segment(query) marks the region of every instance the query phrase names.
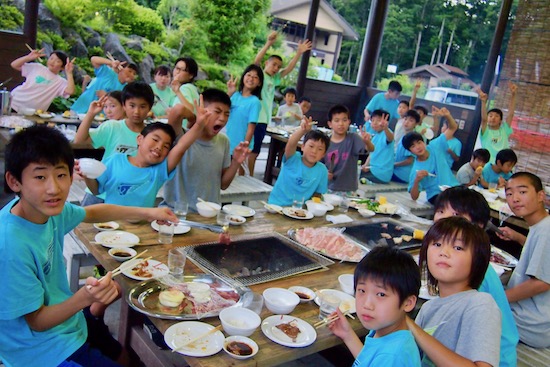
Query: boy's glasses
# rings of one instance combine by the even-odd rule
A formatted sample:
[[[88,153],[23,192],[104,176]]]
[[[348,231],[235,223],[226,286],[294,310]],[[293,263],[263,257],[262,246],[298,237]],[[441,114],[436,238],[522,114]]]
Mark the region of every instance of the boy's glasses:
[[[185,68],[175,67],[174,70],[180,72],[188,72],[188,68]]]

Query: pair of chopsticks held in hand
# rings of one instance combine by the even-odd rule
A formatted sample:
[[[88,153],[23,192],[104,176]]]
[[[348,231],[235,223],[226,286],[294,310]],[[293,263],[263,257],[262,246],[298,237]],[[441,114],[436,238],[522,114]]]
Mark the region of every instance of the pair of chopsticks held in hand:
[[[336,314],[335,315],[329,316],[318,322],[313,325],[316,329],[320,328],[324,326],[327,326],[334,321],[338,320],[340,315]],[[349,309],[348,309],[343,312],[343,316],[347,316],[353,319],[355,319],[355,317],[351,314]]]
[[[152,258],[152,256],[147,257],[142,259],[140,259],[136,262],[131,260],[135,260],[137,259],[146,252],[148,251],[147,249],[126,261],[116,268],[111,271],[111,278],[124,272],[125,271],[133,268],[139,264]],[[101,281],[105,278],[103,277],[97,281]],[[92,285],[88,285],[88,289],[90,289]]]

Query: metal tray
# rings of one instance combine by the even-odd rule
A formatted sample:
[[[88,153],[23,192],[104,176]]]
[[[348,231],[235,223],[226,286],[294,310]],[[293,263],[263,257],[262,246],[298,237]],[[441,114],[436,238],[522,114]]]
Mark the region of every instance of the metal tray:
[[[221,309],[199,315],[192,313],[182,313],[178,310],[172,310],[160,306],[158,299],[160,292],[169,287],[155,279],[152,279],[141,283],[131,289],[128,294],[127,300],[130,306],[135,310],[146,315],[163,319],[184,320],[196,320],[204,318],[218,316]],[[199,274],[191,276],[184,276],[184,282],[200,282],[207,283],[219,293],[224,293],[229,294],[238,299],[235,305],[242,305],[246,295],[250,290],[244,287],[236,288],[220,280],[209,274]]]
[[[328,266],[335,263],[331,260],[322,256],[302,245],[276,232],[271,232],[265,234],[238,236],[228,245],[213,242],[185,247],[189,259],[204,271],[210,273],[236,287],[262,283],[271,281],[314,270],[324,269]]]
[[[317,250],[306,245],[301,244],[320,254],[335,260],[341,261],[358,263],[362,259],[355,260],[345,256],[337,256],[335,253],[334,255],[322,250]],[[368,247],[362,244],[346,235],[342,234],[342,235],[346,240],[346,242],[355,247],[361,250],[362,255],[361,258],[365,256],[370,250]],[[290,229],[287,233],[290,238],[295,241],[300,243],[297,238],[297,231],[300,229]],[[318,227],[321,228],[331,228],[329,227]],[[338,227],[333,229],[338,230]]]
[[[371,249],[376,246],[386,245],[393,246],[406,250],[420,248],[423,241],[411,238],[409,242],[402,239],[401,243],[395,242],[395,239],[402,236],[413,236],[414,228],[399,221],[391,218],[373,218],[367,223],[347,226],[344,235],[354,239]],[[387,233],[392,237],[387,239],[381,236],[382,233]]]

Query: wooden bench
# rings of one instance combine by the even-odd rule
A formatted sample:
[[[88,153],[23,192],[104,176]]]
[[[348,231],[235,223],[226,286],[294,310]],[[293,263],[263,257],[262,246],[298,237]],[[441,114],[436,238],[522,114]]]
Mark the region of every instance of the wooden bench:
[[[517,347],[517,356],[518,360],[517,367],[546,367],[550,366],[550,348],[533,348],[524,344],[520,342]]]
[[[91,266],[99,264],[95,258],[78,239],[74,234],[72,230],[69,234],[65,235],[63,250],[63,254],[66,261],[67,270],[67,274],[69,281],[70,288],[73,293],[79,290],[80,284],[79,285],[80,277],[80,268],[84,266]]]
[[[259,201],[263,200],[267,200],[273,188],[273,186],[251,176],[236,176],[229,187],[225,190],[221,190],[221,202],[224,203],[239,202],[247,205],[249,201],[255,200]]]

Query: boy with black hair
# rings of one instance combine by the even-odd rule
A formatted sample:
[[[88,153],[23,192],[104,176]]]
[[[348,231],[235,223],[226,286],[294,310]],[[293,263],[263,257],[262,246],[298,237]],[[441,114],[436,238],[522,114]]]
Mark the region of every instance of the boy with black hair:
[[[310,111],[312,103],[310,98],[306,96],[303,96],[299,98],[297,102],[300,106],[301,112],[302,110],[302,115],[304,116]]]
[[[11,66],[15,70],[20,71],[22,76],[25,77],[25,82],[12,90],[11,95],[11,108],[17,112],[21,112],[23,108],[31,108],[37,110],[47,111],[55,97],[60,96],[66,99],[72,95],[75,90],[73,74],[74,64],[64,52],[60,51],[53,51],[50,55],[45,66],[39,63],[35,62],[38,58],[46,56],[42,50],[33,50],[28,54],[12,61]],[[59,74],[64,70],[67,79],[62,78]]]
[[[488,96],[480,89],[477,90],[481,104],[481,123],[480,138],[482,147],[488,149],[491,155],[491,162],[496,162],[496,156],[499,151],[510,148],[509,138],[513,131],[511,124],[514,118],[516,99],[517,87],[514,83],[510,82],[508,84],[511,96],[509,104],[507,120],[503,121],[503,115],[502,110],[495,108],[487,111],[487,104]]]
[[[298,42],[297,46],[296,53],[285,68],[281,70],[283,63],[283,59],[277,55],[270,55],[265,63],[264,70],[264,82],[262,88],[262,107],[258,121],[254,133],[254,145],[248,160],[249,170],[252,174],[254,171],[255,163],[261,149],[262,143],[266,133],[267,126],[271,121],[273,110],[273,104],[276,87],[281,84],[281,79],[288,75],[295,67],[302,54],[312,49],[312,43],[308,39]],[[266,42],[256,55],[253,63],[260,66],[264,57],[269,49],[275,42],[278,36],[278,31],[272,31],[268,36]]]
[[[146,126],[137,138],[138,150],[136,156],[129,156],[125,154],[115,154],[104,160],[106,171],[96,179],[88,179],[80,172],[78,162],[75,171],[85,178],[86,184],[94,195],[105,193],[105,203],[128,206],[153,207],[159,190],[165,182],[174,176],[174,170],[181,160],[185,152],[201,134],[204,127],[206,113],[203,108],[199,105],[197,121],[193,126],[178,142],[172,149],[172,145],[176,138],[174,130],[170,125],[158,122]]]
[[[301,120],[303,116],[300,106],[295,102],[296,98],[296,89],[288,87],[284,92],[284,99],[285,103],[279,106],[276,117],[282,120],[283,125],[295,126],[299,126]]]
[[[74,139],[74,143],[90,144],[95,148],[102,148],[106,149],[102,159],[105,159],[116,153],[121,153],[132,156],[136,154],[137,150],[137,137],[145,127],[145,120],[154,102],[154,95],[150,86],[143,82],[133,82],[124,87],[122,95],[123,106],[126,116],[125,120],[110,120],[103,123],[97,128],[90,129],[94,116],[101,111],[106,100],[106,96],[103,96],[100,100],[92,102],[86,116],[78,128],[77,132]],[[103,202],[103,198],[94,196],[87,192],[84,198],[80,204],[84,206]]]
[[[464,164],[457,172],[456,177],[460,184],[467,186],[476,185],[479,183],[484,187],[487,187],[487,183],[483,181],[482,172],[485,165],[489,162],[490,158],[490,154],[488,150],[483,148],[481,148],[474,151],[471,158],[470,162]]]
[[[134,81],[138,72],[137,64],[122,62],[116,60],[112,60],[97,56],[92,56],[91,61],[96,76],[70,108],[77,113],[86,113],[91,103],[95,101],[112,91],[117,90],[122,90],[127,84]]]
[[[249,153],[248,142],[241,142],[233,151],[232,157],[229,150],[230,145],[228,137],[220,132],[226,125],[229,117],[231,102],[230,97],[223,91],[216,89],[207,89],[201,94],[202,98],[201,107],[197,109],[197,116],[204,115],[204,125],[198,138],[189,148],[177,166],[173,178],[166,182],[164,189],[164,200],[160,205],[170,205],[177,201],[188,201],[190,210],[197,211],[196,202],[199,197],[205,200],[220,203],[220,191],[229,187],[240,166],[246,159]],[[174,129],[179,140],[184,138],[181,122],[183,118],[189,118],[189,111],[182,105],[175,105],[169,115],[168,122]],[[189,129],[193,129],[194,120],[190,119]]]
[[[340,317],[328,325],[334,334],[341,338],[356,359],[353,366],[421,366],[419,351],[412,334],[407,327],[406,318],[407,313],[413,310],[416,304],[421,284],[420,272],[418,266],[410,254],[400,249],[387,247],[374,247],[361,261],[356,267],[354,276],[355,299],[357,315],[363,326],[370,331],[363,344],[339,309],[335,313]]]
[[[389,128],[388,124],[390,116],[388,112],[384,110],[373,110],[370,121],[366,122],[362,129],[371,135],[371,139],[374,146],[374,150],[367,158],[361,168],[362,172],[361,177],[374,183],[388,183],[392,176],[395,159],[394,146],[394,137],[393,133]]]
[[[58,130],[40,126],[34,126],[15,134],[7,146],[5,158],[6,165],[5,182],[10,192],[15,192],[18,196],[0,210],[0,276],[8,281],[1,282],[0,291],[5,297],[0,306],[0,359],[8,366],[56,366],[62,364],[86,366],[119,366],[86,343],[88,331],[82,309],[98,303],[105,305],[111,303],[119,294],[109,272],[101,281],[91,277],[86,279],[86,285],[73,294],[70,290],[64,264],[63,249],[64,235],[83,221],[90,223],[123,219],[177,221],[177,217],[167,208],[146,209],[102,204],[84,208],[66,202],[72,181],[74,157],[70,144]]]
[[[320,162],[325,155],[330,143],[330,139],[323,133],[317,130],[311,130],[312,126],[311,118],[308,120],[304,117],[299,129],[290,136],[285,149],[285,153],[283,159],[283,164],[278,178],[269,197],[268,203],[283,206],[288,206],[292,205],[294,198],[299,197],[306,200],[317,194],[323,194],[327,192],[328,176],[327,168]],[[304,138],[301,150],[302,154],[296,151],[298,144],[302,137]]]
[[[357,190],[359,180],[357,170],[357,164],[360,154],[366,151],[373,151],[374,147],[369,134],[363,131],[359,134],[347,133],[351,122],[349,109],[343,105],[336,105],[331,107],[328,113],[328,125],[332,131],[330,139],[330,144],[324,159],[324,163],[328,170],[329,189],[333,191],[352,192]]]
[[[410,174],[414,160],[414,155],[403,146],[403,137],[397,141],[395,152],[395,161],[393,170],[392,181],[403,183],[408,183],[410,178]],[[411,109],[404,114],[403,122],[401,128],[403,135],[413,131],[420,120],[420,116],[415,110]]]
[[[423,136],[416,132],[411,132],[404,136],[402,141],[404,148],[408,150],[416,156],[415,160],[412,167],[408,190],[413,200],[417,200],[421,191],[426,191],[427,200],[434,205],[437,196],[441,191],[440,187],[444,185],[457,187],[458,183],[445,159],[445,155],[448,148],[447,140],[452,138],[458,127],[455,120],[446,108],[439,109],[433,106],[432,113],[446,118],[450,127],[442,134],[438,137],[432,140],[428,146],[424,141]]]
[[[396,123],[394,130],[394,140],[398,143],[401,139],[406,133],[403,128],[403,124],[406,116],[406,113],[410,110],[409,105],[409,101],[405,100],[400,100],[399,103],[397,110],[399,117],[398,121]],[[395,147],[397,150],[397,143]]]
[[[545,348],[550,347],[550,274],[549,270],[550,256],[550,217],[544,205],[546,195],[540,178],[532,173],[523,172],[513,174],[506,184],[506,200],[515,215],[523,218],[529,226],[529,232],[519,260],[507,286],[506,294],[516,321],[521,341],[536,348]]]
[[[364,117],[365,123],[371,119],[371,113],[376,110],[383,110],[388,112],[389,116],[388,121],[391,119],[398,119],[399,117],[397,110],[399,103],[398,99],[401,93],[402,89],[401,84],[397,81],[390,81],[388,89],[385,93],[379,93],[373,96],[367,105],[364,110]]]
[[[444,191],[439,195],[435,204],[434,215],[434,221],[436,222],[444,218],[455,216],[463,217],[474,224],[484,229],[491,218],[489,205],[483,196],[479,192],[470,189],[464,186],[455,186]],[[516,349],[519,338],[517,327],[501,281],[493,267],[490,265],[485,273],[483,280],[478,290],[484,292],[491,294],[501,312],[501,318],[500,367],[512,367],[516,366],[517,360],[517,354]]]
[[[503,149],[497,153],[496,157],[495,162],[487,165],[483,168],[482,175],[483,180],[486,182],[487,186],[482,186],[488,189],[488,184],[492,183],[496,183],[498,188],[505,186],[506,182],[512,175],[512,171],[518,160],[517,156],[512,149]]]

